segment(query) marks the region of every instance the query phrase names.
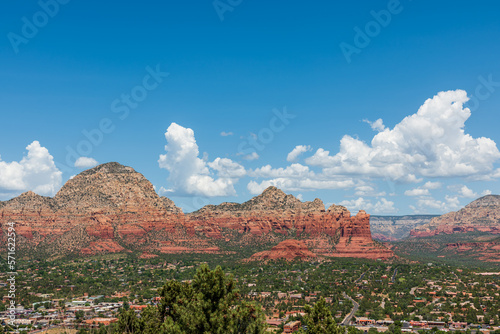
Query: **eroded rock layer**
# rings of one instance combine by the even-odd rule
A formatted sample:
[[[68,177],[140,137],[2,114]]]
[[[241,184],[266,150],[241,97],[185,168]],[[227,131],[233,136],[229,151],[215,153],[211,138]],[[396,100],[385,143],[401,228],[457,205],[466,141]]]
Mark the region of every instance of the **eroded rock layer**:
[[[387,258],[394,255],[390,250],[372,241],[370,232],[369,215],[362,211],[353,217],[345,207],[334,205],[326,210],[320,199],[304,203],[274,187],[270,187],[261,194],[244,203],[225,203],[216,206],[209,205],[193,213],[185,215],[170,199],[158,196],[150,182],[141,174],[131,168],[112,162],[84,171],[67,182],[53,198],[43,197],[29,191],[9,201],[0,203],[1,238],[6,241],[7,222],[15,222],[19,248],[28,252],[42,252],[49,255],[79,254],[86,255],[105,253],[136,251],[151,253],[178,253],[182,252],[219,253],[235,245],[250,247],[255,243],[275,245],[280,241],[291,238],[300,239],[313,254],[321,256],[379,258]]]

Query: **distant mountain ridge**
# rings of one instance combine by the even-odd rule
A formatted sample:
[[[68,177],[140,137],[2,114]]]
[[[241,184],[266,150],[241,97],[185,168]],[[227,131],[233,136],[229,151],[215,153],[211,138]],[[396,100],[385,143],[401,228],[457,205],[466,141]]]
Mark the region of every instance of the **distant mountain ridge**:
[[[417,227],[410,232],[411,236],[418,237],[424,237],[441,234],[447,234],[471,232],[477,231],[480,232],[486,232],[494,234],[500,234],[500,195],[487,195],[473,201],[457,212],[451,212],[434,218],[427,224]]]
[[[370,220],[371,229],[373,238],[382,241],[396,241],[410,236],[410,231],[418,227],[429,223],[434,218],[439,216],[437,215],[415,215],[393,216],[387,216],[371,215]]]
[[[457,212],[451,212],[431,219],[429,223],[416,227],[410,232],[411,238],[407,239],[400,243],[394,244],[394,250],[404,256],[408,255],[439,259],[446,259],[462,263],[475,263],[479,262],[500,263],[500,218],[500,195],[487,195],[473,201]]]
[[[0,202],[1,240],[6,240],[7,222],[15,221],[20,250],[32,254],[45,254],[49,256],[58,256],[66,254],[92,254],[133,251],[167,253],[223,253],[235,248],[272,245],[289,238],[298,238],[314,253],[322,256],[347,257],[386,258],[393,256],[392,251],[372,241],[368,215],[363,210],[353,217],[345,207],[333,205],[327,211],[320,199],[304,203],[274,187],[270,187],[261,194],[244,203],[224,203],[220,205],[209,205],[193,213],[185,214],[168,198],[158,196],[152,185],[144,176],[133,169],[115,162],[110,162],[85,171],[70,179],[53,198],[40,196],[30,191],[6,202]]]

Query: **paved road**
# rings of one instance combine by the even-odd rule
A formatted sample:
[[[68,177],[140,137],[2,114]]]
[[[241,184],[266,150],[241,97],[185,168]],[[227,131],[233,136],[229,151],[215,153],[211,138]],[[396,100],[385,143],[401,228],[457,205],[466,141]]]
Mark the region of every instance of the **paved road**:
[[[366,271],[365,273],[362,273],[360,277],[358,279],[354,281],[354,283],[358,283],[365,275]]]
[[[392,280],[392,284],[393,283],[395,282],[395,278],[398,270],[398,268],[395,268],[394,273],[391,280]]]
[[[349,325],[351,322],[352,318],[359,308],[359,304],[355,301],[349,296],[344,292],[343,293],[343,297],[348,299],[352,301],[353,305],[353,307],[350,313],[347,315],[346,316],[341,323],[342,326]]]

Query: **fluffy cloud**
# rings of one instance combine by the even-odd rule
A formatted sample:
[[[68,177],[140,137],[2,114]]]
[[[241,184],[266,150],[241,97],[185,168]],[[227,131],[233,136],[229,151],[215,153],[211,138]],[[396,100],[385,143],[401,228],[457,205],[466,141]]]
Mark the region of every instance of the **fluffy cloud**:
[[[464,132],[464,124],[471,114],[470,110],[462,106],[468,99],[466,92],[462,90],[441,92],[424,103],[416,113],[405,118],[392,129],[386,128],[374,136],[370,144],[346,135],[341,139],[339,152],[332,156],[329,151],[319,148],[314,155],[305,160],[308,165],[322,167],[325,174],[338,175],[357,175],[380,178],[388,178],[394,181],[409,182],[419,182],[424,177],[494,177],[493,163],[500,159],[500,154],[494,141],[485,137],[475,138]]]
[[[442,184],[439,182],[434,182],[428,181],[421,187],[425,189],[433,190],[441,188]]]
[[[21,161],[5,162],[0,160],[0,189],[5,197],[19,194],[21,192],[31,190],[38,194],[51,196],[55,194],[61,186],[62,182],[62,173],[56,166],[48,150],[40,145],[39,141],[34,141],[26,147],[27,155],[23,157]]]
[[[383,125],[383,120],[379,118],[374,122],[372,122],[366,119],[365,119],[362,121],[371,125],[372,130],[378,131],[379,132],[384,130],[385,128],[384,123]]]
[[[394,206],[394,202],[388,200],[384,198],[381,199],[375,203],[373,203],[369,200],[364,199],[362,196],[357,199],[351,200],[345,200],[339,203],[339,204],[344,206],[348,208],[351,212],[355,212],[359,210],[364,210],[370,213],[374,213],[378,214],[385,213],[394,213],[398,211]]]
[[[169,175],[168,180],[173,187],[162,192],[167,193],[181,195],[196,195],[209,197],[218,196],[226,196],[235,194],[234,185],[245,173],[243,166],[226,158],[216,158],[213,162],[209,162],[199,157],[199,149],[192,129],[183,127],[173,122],[166,131],[165,136],[167,143],[165,149],[167,153],[160,155],[158,162],[160,167],[169,171]],[[213,177],[213,172],[217,172],[218,178]]]
[[[239,164],[227,158],[217,158],[212,162],[208,163],[208,166],[218,172],[219,177],[226,178],[236,178],[238,179],[246,175],[245,168]]]
[[[415,189],[407,190],[404,193],[404,195],[409,196],[423,196],[430,195],[430,193],[428,189],[418,188],[413,188]]]
[[[295,178],[301,178],[314,177],[315,173],[309,169],[309,167],[296,163],[284,168],[279,168],[275,169],[270,166],[272,165],[267,165],[248,172],[249,176],[264,178],[276,178],[280,177]]]
[[[477,193],[476,193],[465,185],[463,185],[458,192],[460,196],[468,198],[476,198],[478,197]]]
[[[99,164],[98,163],[95,159],[87,157],[79,157],[75,162],[74,166],[78,168],[90,168],[95,166]]]
[[[442,184],[439,182],[434,182],[428,181],[423,185],[419,187],[412,189],[404,191],[404,195],[409,196],[429,196],[430,194],[429,190],[433,190],[441,188]]]
[[[355,184],[352,179],[326,177],[320,174],[316,174],[306,166],[296,163],[284,168],[273,168],[269,165],[253,170],[248,171],[247,175],[256,178],[272,178],[259,183],[251,180],[247,187],[251,194],[259,194],[265,189],[270,186],[275,186],[285,191],[308,191],[320,189],[336,189],[353,187]]]
[[[226,132],[224,131],[219,134],[222,136],[232,136],[233,134],[233,132]]]
[[[291,162],[295,162],[300,155],[306,152],[311,150],[311,148],[310,146],[302,145],[297,145],[287,156],[287,161]]]
[[[251,154],[246,155],[242,157],[244,160],[251,161],[256,160],[260,157],[259,156],[256,152],[252,152]]]
[[[268,186],[274,186],[288,192],[303,191],[310,191],[322,189],[337,189],[350,188],[354,186],[354,182],[350,179],[342,180],[323,180],[307,178],[303,179],[297,178],[289,178],[281,177],[263,181],[259,183],[255,181],[250,181],[247,186],[250,193],[254,195],[262,193]]]
[[[372,186],[361,183],[355,187],[355,195],[358,196],[364,196],[377,197],[384,196],[387,194],[384,192],[377,192],[375,188]]]
[[[483,196],[489,195],[492,194],[492,191],[488,189],[484,190],[481,194]]]
[[[460,203],[458,197],[446,195],[444,201],[437,200],[432,197],[428,196],[419,198],[417,202],[417,206],[410,205],[410,207],[414,212],[419,214],[423,213],[436,212],[442,213],[446,212],[455,211],[460,208]]]

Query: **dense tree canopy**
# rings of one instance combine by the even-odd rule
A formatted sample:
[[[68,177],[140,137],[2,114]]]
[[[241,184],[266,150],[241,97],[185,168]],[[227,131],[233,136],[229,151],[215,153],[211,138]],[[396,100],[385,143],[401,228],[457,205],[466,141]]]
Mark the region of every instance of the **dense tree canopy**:
[[[138,333],[193,334],[207,333],[214,334],[259,334],[265,332],[266,327],[262,310],[255,304],[241,299],[232,276],[226,276],[219,266],[213,271],[203,264],[197,271],[191,282],[168,281],[160,291],[161,301],[157,308],[149,307],[142,313],[139,319],[132,310],[123,310],[120,316],[116,331],[120,333]]]
[[[304,333],[311,334],[345,334],[345,329],[337,325],[328,307],[324,298],[320,298],[320,300],[312,307],[308,305],[305,306],[305,310],[306,314],[304,317],[304,323],[307,329]]]

